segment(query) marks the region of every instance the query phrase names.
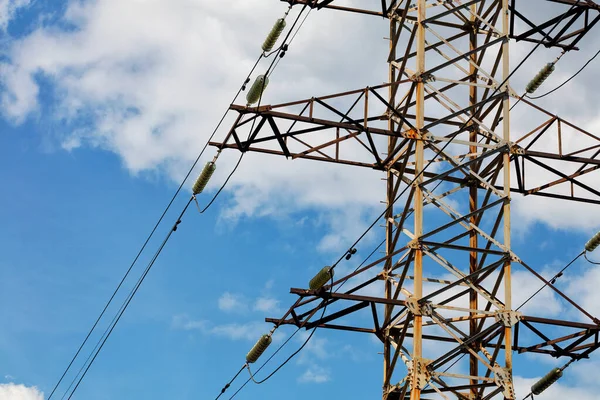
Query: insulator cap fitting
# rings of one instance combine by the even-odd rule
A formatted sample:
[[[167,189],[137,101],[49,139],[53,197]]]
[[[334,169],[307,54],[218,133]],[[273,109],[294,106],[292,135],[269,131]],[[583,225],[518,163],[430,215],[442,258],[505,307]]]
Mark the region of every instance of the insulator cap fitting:
[[[259,101],[267,86],[268,86],[269,80],[265,75],[258,76],[248,92],[246,98],[249,105],[256,103]]]
[[[216,168],[216,164],[213,162],[208,162],[200,174],[198,178],[193,186],[192,190],[194,195],[200,194],[205,188],[214,172]]]
[[[526,92],[531,94],[537,90],[543,83],[552,73],[555,69],[554,63],[547,63],[538,73],[528,84],[526,87]]]
[[[286,24],[285,19],[279,18],[275,23],[272,29],[266,38],[264,42],[261,47],[264,52],[268,52],[272,50],[278,39],[285,28]]]
[[[266,334],[261,337],[248,353],[246,356],[246,361],[249,363],[253,363],[257,361],[260,357],[266,350],[272,342],[272,338],[271,335]]]
[[[586,251],[591,252],[595,250],[600,244],[600,231],[597,233],[586,243],[585,248]]]
[[[310,290],[317,290],[323,287],[334,275],[334,271],[332,267],[326,266],[320,271],[310,280],[309,285]]]
[[[543,377],[531,387],[531,392],[536,395],[540,394],[547,389],[553,384],[561,377],[563,376],[563,371],[559,368],[555,368],[548,373],[548,374]]]

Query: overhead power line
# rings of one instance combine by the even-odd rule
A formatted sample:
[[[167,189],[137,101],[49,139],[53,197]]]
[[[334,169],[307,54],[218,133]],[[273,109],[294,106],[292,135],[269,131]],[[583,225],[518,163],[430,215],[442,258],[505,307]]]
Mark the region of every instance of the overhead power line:
[[[66,395],[76,380],[78,380],[68,398],[71,399],[77,389],[117,324],[141,285],[171,236],[173,232],[177,231],[177,226],[181,223],[181,219],[191,203],[195,198],[195,194],[190,199],[173,227],[146,268],[146,269],[130,293],[119,311],[96,345],[96,346],[65,393]],[[203,149],[184,179],[169,206],[170,206],[177,196],[212,139],[228,113],[229,108],[224,114],[219,123],[206,143]],[[267,72],[272,71],[278,64],[278,60],[282,58],[285,53],[288,49],[289,43],[280,46],[276,52],[278,57],[272,61]],[[241,156],[236,166],[219,190],[202,212],[206,211],[213,203],[219,194],[224,188],[239,165],[241,160]],[[265,54],[263,53],[256,62],[244,83],[238,91],[232,102],[233,104],[241,92],[244,90],[249,78],[254,71]],[[70,368],[97,325],[96,323],[88,335],[75,356],[67,368],[56,387],[58,386]],[[298,22],[306,6],[305,6],[297,17],[285,40],[287,40]],[[115,292],[107,304],[104,311],[98,319],[98,323],[120,288],[121,284]],[[127,277],[135,262],[134,262],[123,279],[123,282]],[[155,231],[168,209],[168,207],[155,228]],[[259,105],[262,98],[262,92],[259,101]],[[140,253],[145,249],[145,244]],[[290,7],[285,15],[289,13]],[[299,32],[297,30],[293,37]]]
[[[561,84],[555,88],[541,95],[537,96],[531,96],[527,95],[528,98],[533,99],[539,99],[547,96],[557,91],[563,87],[580,74],[592,61],[600,55],[600,50],[597,51],[593,57],[592,57],[574,74]]]
[[[119,291],[126,280],[166,215],[169,210],[180,193],[185,183],[197,165],[211,141],[224,121],[229,111],[229,107],[224,113],[199,154],[181,182],[167,206],[164,210],[124,275],[91,328],[54,387],[48,399],[50,400],[60,385],[87,343]],[[72,396],[83,377],[91,365],[93,361],[102,347],[108,336],[114,327],[112,324],[118,322],[122,314],[120,311],[115,317],[92,352],[75,377],[65,394],[69,391],[76,379],[81,374],[84,367],[89,362],[88,366],[70,396]],[[234,103],[245,88],[248,81],[262,59],[269,56],[262,53],[254,64],[243,84],[240,86],[231,103]],[[239,165],[239,160],[238,163],[223,185],[203,211],[203,212],[210,207],[218,195],[225,186]],[[273,60],[269,68],[271,70],[275,68],[282,57],[281,56]],[[124,311],[132,298],[128,298],[120,310]],[[275,51],[279,56],[282,52],[282,46]],[[136,286],[129,295],[134,294],[140,286]],[[294,27],[299,19],[301,14],[299,15],[294,23]],[[291,8],[291,4],[285,15],[287,16]],[[292,31],[291,29],[287,36],[288,38]],[[189,202],[184,209],[187,210]],[[295,31],[294,37],[299,32]],[[174,231],[170,230],[169,236]],[[96,352],[93,357],[90,362],[90,358]],[[160,248],[164,247],[165,242]],[[141,278],[140,285],[143,280]]]

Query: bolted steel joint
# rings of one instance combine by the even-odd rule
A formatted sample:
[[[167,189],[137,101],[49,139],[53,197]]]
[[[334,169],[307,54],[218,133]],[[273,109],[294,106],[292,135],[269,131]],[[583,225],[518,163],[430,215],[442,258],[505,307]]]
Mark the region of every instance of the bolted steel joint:
[[[526,154],[526,150],[514,143],[510,145],[510,154],[519,155],[524,155]]]
[[[417,389],[423,390],[428,384],[431,379],[432,375],[430,370],[429,370],[428,366],[431,361],[426,359],[417,357],[408,362],[409,382],[411,389]]]
[[[414,250],[422,250],[423,248],[423,246],[419,240],[415,239],[414,239],[407,243],[407,247]]]
[[[507,311],[501,310],[495,313],[495,317],[496,321],[501,322],[506,327],[511,327],[517,324],[520,320],[522,316],[522,313],[515,311]]]
[[[515,394],[513,382],[511,373],[508,369],[504,368],[498,366],[493,368],[494,375],[494,379],[497,386],[503,388],[503,393],[505,400],[515,400]]]
[[[411,297],[406,300],[406,305],[409,310],[413,315],[422,316],[429,316],[433,315],[433,307],[430,302],[426,302],[422,304],[414,297]]]

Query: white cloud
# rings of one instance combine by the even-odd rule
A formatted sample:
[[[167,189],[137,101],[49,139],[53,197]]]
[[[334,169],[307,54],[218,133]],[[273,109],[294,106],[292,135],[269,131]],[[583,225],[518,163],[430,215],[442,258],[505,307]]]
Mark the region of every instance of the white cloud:
[[[594,400],[598,398],[597,393],[597,389],[589,386],[571,386],[559,381],[539,395],[539,399],[550,400],[561,400],[571,398],[581,400]],[[534,379],[527,379],[518,376],[514,378],[515,390],[519,399],[530,393],[531,386],[541,378],[541,376]]]
[[[237,295],[227,292],[226,292],[218,299],[218,306],[220,310],[230,312],[241,312],[247,309],[247,305],[243,300],[241,296]]]
[[[280,301],[276,299],[269,297],[259,297],[255,302],[253,310],[266,313],[274,313],[280,311],[279,305]]]
[[[303,383],[323,383],[327,382],[331,380],[330,372],[329,370],[319,366],[315,365],[308,367],[306,371],[298,378],[298,382]]]
[[[568,295],[593,316],[600,317],[600,291],[597,289],[600,281],[600,266],[592,265],[586,265],[584,272],[578,276],[574,276],[569,282],[567,290]]]
[[[251,323],[242,324],[234,323],[221,325],[217,325],[209,329],[208,332],[213,335],[218,336],[225,337],[232,340],[242,340],[256,341],[263,335],[268,332],[269,328],[264,323],[256,322],[249,322]]]
[[[94,146],[117,153],[132,173],[158,169],[178,179],[207,139],[218,117],[252,65],[265,34],[274,19],[283,13],[285,6],[275,7],[263,1],[232,1],[225,12],[215,1],[181,0],[168,2],[157,0],[119,2],[110,0],[99,0],[90,2],[70,2],[63,19],[68,31],[55,26],[43,26],[2,49],[9,61],[0,64],[1,112],[17,124],[37,112],[68,124],[53,136],[65,150],[74,151],[81,146]],[[226,190],[232,197],[222,215],[226,219],[287,214],[298,209],[318,209],[330,231],[317,245],[320,251],[342,251],[364,229],[364,221],[377,214],[372,207],[383,199],[384,185],[377,179],[383,176],[372,170],[297,160],[292,162],[273,156],[248,154]],[[369,24],[372,20],[347,13],[313,12],[271,79],[266,102],[286,101],[371,85],[386,76],[386,62],[374,63],[376,59],[385,60],[386,44],[381,38],[386,29],[385,24]],[[552,200],[530,196],[525,200],[514,197],[515,226],[541,221],[553,227],[589,230],[595,224],[588,216],[591,208],[585,205],[572,209]],[[238,155],[229,150],[221,157],[217,171],[208,188],[213,190],[224,180]],[[54,104],[40,104],[38,76],[49,81]],[[520,105],[514,110],[515,138],[523,133],[519,128],[531,112]],[[0,6],[10,10],[26,5],[30,0],[0,0]],[[580,98],[595,99],[596,92],[582,84]],[[351,63],[344,62],[353,49],[364,55]],[[524,46],[513,45],[514,60],[521,58]],[[222,138],[231,123],[231,118],[226,120],[216,139]],[[596,119],[586,124],[589,129],[595,130],[600,124]],[[575,107],[569,112],[579,117],[582,108]],[[571,66],[561,65],[561,75],[567,74]],[[521,85],[521,74],[516,74],[515,84]],[[555,137],[543,145],[554,146]],[[327,40],[322,40],[322,31],[328,31]],[[564,132],[563,142],[566,147],[569,141]],[[376,45],[364,47],[365,40]],[[298,6],[289,16],[294,19]],[[264,62],[257,71],[267,69]],[[349,32],[344,26],[354,26]]]
[[[271,328],[267,323],[254,321],[246,323],[215,324],[207,320],[194,320],[186,315],[179,315],[172,318],[172,328],[189,331],[196,331],[205,335],[219,337],[237,341],[238,340],[256,341],[263,335],[268,333]],[[285,335],[278,331],[273,336],[273,341],[278,343]]]
[[[321,360],[329,359],[333,356],[329,348],[331,345],[327,339],[319,337],[318,338],[319,332],[316,332],[306,344],[298,359],[298,364],[312,364],[315,358]],[[307,340],[310,335],[311,331],[301,331],[297,336],[297,341],[303,344]]]
[[[28,387],[24,385],[20,384],[9,383],[7,384],[0,384],[0,399],[5,400],[44,400],[44,394],[35,387]]]
[[[167,2],[157,0],[120,2],[109,0],[70,2],[63,19],[68,31],[55,26],[41,27],[3,49],[9,61],[0,64],[0,113],[18,124],[34,113],[67,125],[51,135],[62,149],[74,151],[81,146],[98,147],[118,154],[129,171],[159,170],[178,180],[195,157],[252,65],[271,22],[285,11],[285,4],[276,7],[263,1],[232,1],[225,12],[215,1],[180,0]],[[301,209],[317,209],[325,215],[324,226],[338,232],[324,238],[319,247],[323,251],[340,250],[356,235],[365,207],[378,204],[384,192],[380,173],[371,170],[301,160],[291,161],[272,156],[248,154],[225,191],[232,196],[221,216],[229,222],[245,217],[283,215]],[[378,82],[386,74],[385,62],[378,69],[370,65],[376,54],[386,55],[385,41],[380,40],[386,26],[368,26],[364,18],[349,14],[342,16],[313,12],[271,79],[266,101],[277,102],[346,90],[351,80],[357,88]],[[217,171],[207,189],[213,190],[222,183],[239,155],[233,151],[225,151],[219,161]],[[53,104],[40,104],[38,77],[49,83]],[[352,63],[337,64],[354,45],[364,56]],[[362,48],[359,42],[369,37],[381,45]],[[215,139],[222,138],[233,121],[229,117]],[[265,60],[256,71],[266,70],[269,60]],[[328,31],[328,41],[321,40],[323,31]],[[353,25],[351,32],[341,28],[349,24]],[[289,16],[293,19],[298,11],[297,6]],[[342,40],[349,45],[336,45]],[[215,149],[208,149],[209,158]]]
[[[22,8],[28,6],[31,2],[31,0],[0,0],[0,31],[5,31],[9,24],[11,20],[21,7]]]

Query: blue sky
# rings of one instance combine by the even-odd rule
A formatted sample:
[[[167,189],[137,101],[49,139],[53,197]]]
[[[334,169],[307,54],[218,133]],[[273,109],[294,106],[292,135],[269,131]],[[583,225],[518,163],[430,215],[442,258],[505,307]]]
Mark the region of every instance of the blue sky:
[[[0,400],[24,400],[46,398],[168,201],[255,58],[265,30],[286,10],[280,2],[235,1],[224,11],[218,1],[56,1],[0,0],[0,177],[4,195],[0,197],[0,321]],[[376,172],[341,168],[300,161],[295,164],[248,155],[229,187],[203,216],[191,208],[74,397],[82,399],[212,399],[242,364],[246,353],[260,335],[269,331],[264,317],[277,317],[295,300],[288,288],[303,287],[321,267],[335,261],[381,210],[384,189]],[[288,100],[347,89],[380,83],[385,77],[385,63],[371,63],[385,51],[385,41],[368,48],[368,56],[348,64],[347,52],[385,34],[386,24],[350,15],[334,19],[331,13],[313,13],[272,80],[269,101]],[[381,391],[381,345],[368,336],[319,331],[304,352],[265,385],[249,385],[239,398],[281,398],[327,397],[376,398]],[[563,206],[550,201],[515,205],[515,252],[540,271],[551,273],[573,258],[600,224],[596,208]],[[565,92],[566,106],[551,99],[542,104],[592,129],[600,125],[594,109],[599,92],[581,82],[596,79],[597,70],[588,71]],[[579,261],[562,286],[596,314],[600,314],[600,299],[595,289],[600,282],[600,269]],[[600,365],[594,358],[576,367],[547,394],[549,400],[570,396],[591,400],[599,384],[589,377]],[[555,364],[522,355],[515,369],[520,390]],[[224,153],[208,191],[213,194],[235,163],[236,154]],[[383,238],[381,228],[360,244],[358,256],[343,266],[351,269]],[[558,82],[573,71],[599,41],[587,40],[584,50],[552,78]],[[188,191],[180,197],[149,249],[156,248],[187,199]],[[560,314],[561,308],[550,294],[532,310]],[[138,277],[152,252],[144,255],[132,275]],[[278,344],[294,331],[285,328],[275,339]],[[538,283],[524,279],[517,290],[525,290]],[[287,348],[288,354],[302,343],[294,339]],[[531,62],[540,64],[553,56],[548,53]],[[528,80],[528,74],[514,78],[518,85]],[[343,37],[349,48],[337,45]],[[206,161],[215,154],[209,148]]]

